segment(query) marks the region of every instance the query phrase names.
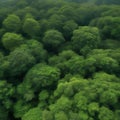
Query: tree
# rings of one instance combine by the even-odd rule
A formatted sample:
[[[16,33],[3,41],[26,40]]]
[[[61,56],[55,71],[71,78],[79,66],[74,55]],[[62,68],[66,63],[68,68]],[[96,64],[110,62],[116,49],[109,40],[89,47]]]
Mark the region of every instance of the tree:
[[[66,21],[66,17],[63,15],[53,14],[53,16],[52,14],[48,20],[48,29],[55,29],[61,31],[62,29],[62,27],[65,21]]]
[[[90,54],[89,54],[87,59],[84,61],[86,61],[84,67],[88,69],[87,66],[91,65],[89,64],[92,62],[91,67],[92,67],[94,71],[91,73],[94,73],[96,71],[103,71],[109,73],[116,73],[116,72],[119,68],[119,64],[117,60],[111,57],[111,55],[112,55],[110,50],[105,50],[107,51],[100,49],[102,50],[98,49],[93,50]],[[89,61],[87,60],[92,60],[91,62]],[[91,70],[91,68],[89,69]]]
[[[22,0],[17,2],[17,7],[22,8],[26,7],[28,4],[26,0]]]
[[[93,76],[94,80],[100,79],[98,80],[102,81],[113,82],[117,82],[115,83],[119,82],[119,78],[117,77],[113,74],[109,74],[105,72],[97,72],[96,74],[95,72]]]
[[[44,90],[41,92],[40,91],[39,98],[40,101],[45,101],[49,96],[49,95],[48,91]]]
[[[99,103],[98,103],[92,102],[94,103],[90,103],[88,106],[88,108],[89,114],[92,116],[96,116],[94,115],[98,114],[99,110]]]
[[[113,17],[118,17],[120,13],[120,9],[119,6],[115,6],[117,7],[111,7],[109,10],[109,7],[107,11],[106,9],[102,14],[102,16],[109,16],[109,15]]]
[[[27,42],[19,47],[23,48],[28,49],[30,52],[35,58],[37,62],[41,62],[46,60],[47,56],[47,52],[43,47],[42,43],[41,43],[34,39],[30,39],[32,40],[25,41]]]
[[[19,76],[23,77],[20,75],[23,75],[26,71],[27,73],[27,69],[28,71],[35,63],[36,62],[34,57],[31,55],[30,51],[25,49],[18,48],[16,49],[12,52],[10,54],[7,58],[8,63],[8,67],[6,71],[8,74],[8,75],[13,77],[14,76]]]
[[[23,24],[23,31],[28,35],[33,38],[36,36],[38,36],[40,31],[40,27],[39,22],[32,18],[26,18]]]
[[[61,54],[60,52],[58,56],[54,56],[49,59],[49,64],[57,67],[60,69],[63,76],[68,73],[75,74],[79,74],[83,75],[84,74],[84,70],[82,69],[81,69],[83,64],[83,60],[84,60],[82,56],[80,56],[73,51],[71,50],[65,50],[61,52]]]
[[[56,30],[50,30],[46,31],[44,36],[43,40],[42,40],[47,50],[55,52],[56,50],[57,52],[57,48],[61,46],[65,41],[64,37],[63,37],[62,33]]]
[[[0,100],[2,105],[7,109],[9,109],[12,105],[13,102],[12,99],[11,99],[14,94],[15,90],[13,86],[11,85],[13,84],[6,83],[8,82],[4,80],[0,80]]]
[[[114,49],[119,48],[120,44],[120,42],[117,40],[108,39],[106,40],[105,41],[101,43],[101,46],[104,50],[104,48],[107,49]]]
[[[62,5],[58,12],[58,14],[61,14],[65,16],[66,18],[66,19],[63,23],[67,21],[72,20],[76,21],[77,17],[77,9],[75,9],[75,6],[71,4],[67,5],[69,4],[65,4],[63,5]]]
[[[40,108],[36,107],[37,108],[33,108],[28,111],[22,118],[22,120],[42,120],[42,110],[41,112]]]
[[[61,54],[60,52],[58,56],[54,56],[50,58],[49,59],[49,64],[55,66],[56,66],[61,69],[65,72],[66,72],[64,68],[65,66],[62,64],[65,62],[78,55],[73,51],[71,50],[65,50],[67,51],[62,51]]]
[[[78,24],[82,26],[85,26],[89,24],[91,20],[95,19],[95,18],[100,16],[101,12],[97,6],[89,4],[85,4],[81,6],[82,7],[77,8],[77,15],[79,14],[79,16],[77,16],[77,21]],[[103,8],[102,10],[104,10]]]
[[[81,120],[86,120],[90,119],[91,120],[98,119],[103,120],[101,119],[108,120],[112,120],[115,114],[114,113],[114,109],[117,109],[119,102],[114,99],[119,99],[114,97],[113,93],[111,93],[107,94],[108,92],[106,91],[114,91],[114,94],[119,94],[120,87],[119,87],[118,83],[111,81],[111,82],[105,79],[102,82],[101,78],[102,77],[90,80],[92,79],[87,80],[76,76],[72,78],[69,78],[69,80],[60,80],[58,84],[57,88],[54,92],[54,98],[55,100],[53,104],[49,105],[50,112],[52,112],[55,117],[56,113],[63,112],[68,116],[68,119],[74,119],[78,120],[83,119]],[[106,102],[106,104],[102,103],[100,98],[101,98],[103,92],[106,92],[107,97]],[[72,90],[72,92],[70,91],[66,93],[67,88],[71,88]],[[108,100],[108,99],[112,100],[112,105]],[[102,100],[105,100],[105,96],[104,99]],[[90,93],[88,94],[85,93]],[[106,114],[108,115],[105,115]]]
[[[52,112],[45,110],[42,112],[42,119],[45,120],[54,120],[52,113]]]
[[[85,54],[86,53],[93,49],[97,48],[100,42],[100,36],[98,28],[94,27],[85,26],[83,27],[79,27],[79,29],[73,31],[73,35],[72,40],[73,44],[73,48],[76,52]]]
[[[100,58],[98,62],[100,62],[98,64],[102,66],[99,67],[98,65],[98,68],[103,70],[109,73],[111,73],[118,69],[119,66],[117,61],[109,57],[106,57],[102,58],[100,61]],[[111,70],[110,71],[110,69],[111,69]]]
[[[20,18],[24,19],[26,15],[27,14],[31,14],[34,18],[38,17],[39,13],[38,15],[39,12],[36,10],[37,9],[32,7],[28,5],[26,6],[25,7],[20,9],[20,8],[15,11],[14,13],[19,16],[20,16]],[[19,3],[18,1],[16,4],[17,7],[17,3]],[[18,6],[17,9],[19,6],[18,4]],[[22,2],[21,0],[20,2]],[[28,2],[27,4],[29,4]],[[26,0],[25,1],[26,3]],[[21,27],[22,29],[22,26]]]
[[[120,0],[47,0],[0,0],[0,120],[120,120],[120,46],[120,5],[111,5],[119,3]]]
[[[119,34],[120,30],[119,26],[120,22],[120,18],[119,17],[105,16],[106,17],[101,17],[97,19],[94,19],[93,22],[92,20],[90,24],[93,26],[97,26],[99,28],[102,35],[103,39],[109,39],[107,38],[114,39],[118,39],[119,41],[120,35]],[[114,28],[116,29],[113,29]]]
[[[16,97],[19,99],[25,100],[21,102],[23,103],[20,102],[20,104],[18,103],[19,104],[16,103],[17,106],[18,104],[18,107],[23,106],[25,105],[23,104],[29,101],[30,101],[35,98],[35,96],[34,91],[36,90],[31,89],[31,85],[29,84],[25,84],[24,82],[22,83],[17,86],[17,91],[16,89],[17,93],[18,96]],[[25,108],[23,107],[20,109]],[[15,105],[15,107],[16,107],[16,106]],[[26,106],[25,107],[26,109]],[[19,112],[19,111],[18,110],[18,112]],[[20,112],[20,114],[21,114],[21,113]]]
[[[60,72],[58,68],[53,67],[43,64],[36,64],[34,67],[29,70],[25,77],[25,82],[26,84],[30,84],[33,89],[33,91],[35,91],[42,88],[43,87],[48,87],[48,86],[52,88],[53,89],[55,89],[51,87],[54,86],[57,82],[58,81],[60,76]]]
[[[26,104],[25,101],[19,99],[15,104],[14,102],[13,109],[14,117],[16,118],[20,118],[27,112],[28,112],[32,105],[30,104]]]
[[[81,92],[79,92],[75,94],[74,99],[75,107],[79,109],[79,110],[83,110],[83,111],[87,109],[87,105],[88,101],[86,97],[81,94]]]
[[[5,33],[2,38],[2,42],[4,47],[7,49],[11,51],[15,49],[15,48],[20,46],[20,45],[24,43],[24,39],[23,38],[20,34],[12,33]]]
[[[113,120],[114,119],[114,115],[112,111],[109,109],[105,107],[101,107],[100,110],[99,116],[99,120]]]
[[[90,77],[91,75],[95,73],[96,69],[95,62],[96,64],[96,59],[93,57],[88,57],[90,58],[86,58],[83,63],[82,69],[84,70],[84,74],[86,77]]]
[[[112,90],[110,90],[103,92],[103,93],[100,97],[100,102],[106,105],[113,105],[114,106],[118,101],[118,100],[117,96],[116,91]]]
[[[4,25],[2,24],[4,20],[5,18],[6,20],[6,17],[10,14],[12,13],[10,13],[11,11],[10,9],[9,12],[7,8],[6,10],[6,7],[1,6],[0,8],[0,26]],[[1,5],[2,5],[2,3],[0,4]]]
[[[49,29],[48,24],[48,20],[47,19],[43,19],[39,21],[40,23],[41,28],[42,32],[39,34],[43,36],[46,30],[47,31]]]
[[[75,21],[71,20],[70,20],[66,22],[65,21],[63,28],[63,33],[66,39],[69,40],[70,40],[71,37],[74,30],[77,29],[78,25]]]
[[[56,101],[56,103],[52,105],[50,105],[50,110],[54,112],[55,114],[61,111],[64,111],[66,114],[69,110],[70,109],[71,109],[72,102],[66,97],[62,96]],[[67,116],[65,115],[64,116],[67,120]],[[56,115],[56,117],[57,117],[57,116]]]
[[[83,111],[80,111],[78,117],[79,115],[79,120],[88,120],[89,117],[88,114]]]
[[[28,112],[32,105],[24,103],[26,102],[24,101],[19,99],[16,103],[14,103],[13,109],[13,113],[15,118],[20,118],[27,112]]]
[[[6,31],[13,32],[18,32],[20,30],[21,26],[21,21],[19,17],[13,14],[9,15],[3,22],[3,25],[6,30]]]
[[[62,111],[60,112],[55,114],[55,120],[68,120],[68,119],[67,115],[63,112]]]

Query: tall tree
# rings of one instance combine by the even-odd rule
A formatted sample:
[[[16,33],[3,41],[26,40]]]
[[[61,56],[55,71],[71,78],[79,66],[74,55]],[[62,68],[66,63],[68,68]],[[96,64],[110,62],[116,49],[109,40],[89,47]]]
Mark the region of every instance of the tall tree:
[[[21,21],[19,17],[13,14],[9,15],[3,22],[3,25],[6,30],[6,31],[11,32],[18,32],[20,30],[21,26]]]
[[[82,27],[82,26],[78,28],[80,29],[74,30],[72,40],[73,44],[73,48],[76,52],[85,54],[91,50],[97,48],[100,43],[100,38],[99,29],[95,27],[84,26]]]

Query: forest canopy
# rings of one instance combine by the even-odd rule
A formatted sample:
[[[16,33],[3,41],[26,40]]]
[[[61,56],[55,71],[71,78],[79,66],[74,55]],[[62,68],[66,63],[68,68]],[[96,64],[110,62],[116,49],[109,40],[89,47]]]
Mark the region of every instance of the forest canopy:
[[[0,120],[120,120],[120,0],[33,0],[0,0]]]

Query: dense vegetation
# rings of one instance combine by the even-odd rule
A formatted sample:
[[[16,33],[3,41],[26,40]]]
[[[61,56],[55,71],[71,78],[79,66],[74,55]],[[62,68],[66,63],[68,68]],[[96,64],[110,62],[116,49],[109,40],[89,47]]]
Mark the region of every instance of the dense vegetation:
[[[120,0],[47,0],[0,0],[0,120],[120,120]]]

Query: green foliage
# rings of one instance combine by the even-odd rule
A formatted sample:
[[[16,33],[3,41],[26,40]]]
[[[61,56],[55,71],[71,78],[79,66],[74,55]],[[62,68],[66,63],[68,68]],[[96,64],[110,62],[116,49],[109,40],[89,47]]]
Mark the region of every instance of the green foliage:
[[[35,58],[31,55],[30,51],[29,51],[25,49],[18,48],[16,49],[12,52],[10,54],[7,58],[8,63],[8,67],[6,71],[10,76],[15,76],[19,75],[18,76],[23,74],[32,67],[35,63]]]
[[[4,57],[2,53],[0,51],[0,78],[4,77],[3,76],[3,70],[4,72],[3,67]]]
[[[120,4],[120,1],[116,1],[112,0],[108,1],[110,0],[100,0],[102,1],[96,0],[96,4]]]
[[[114,40],[108,39],[107,41],[106,39],[104,43],[101,43],[102,48],[109,49],[114,49],[119,48],[120,44],[120,42],[116,40]]]
[[[0,106],[0,120],[7,120],[8,118],[8,113],[7,109],[5,109],[1,104]]]
[[[120,116],[120,110],[116,110],[115,113],[115,120],[119,120]]]
[[[12,100],[11,99],[14,94],[14,86],[13,88],[12,84],[7,83],[5,80],[0,80],[0,101],[2,101],[1,104],[3,104],[6,109],[10,108],[12,105]]]
[[[112,57],[110,52],[112,51],[106,50],[106,51],[104,50],[96,49],[94,50],[89,54],[87,58],[84,62],[84,64],[83,69],[85,70],[85,74],[89,76],[90,75],[94,73],[96,72],[94,71],[103,71],[111,74],[112,73],[116,73],[116,69],[117,70],[119,69],[119,65],[118,60],[117,60]]]
[[[26,18],[23,25],[23,31],[28,35],[33,38],[38,35],[40,31],[40,27],[39,22],[32,18]]]
[[[86,97],[82,96],[81,93],[77,93],[74,97],[74,101],[76,106],[79,110],[86,110],[87,106],[87,101]]]
[[[63,15],[62,15],[55,14],[51,15],[49,19],[47,24],[49,25],[47,27],[50,29],[56,29],[60,31],[62,28],[63,24],[66,19],[67,18]]]
[[[44,49],[42,44],[36,40],[32,39],[25,42],[27,43],[22,45],[19,47],[26,49],[28,49],[30,52],[35,58],[37,62],[40,62],[46,60],[47,56],[47,51]]]
[[[56,102],[56,104],[50,106],[50,110],[51,110],[55,113],[60,112],[58,111],[63,111],[67,113],[67,111],[71,108],[71,104],[72,102],[66,97],[63,96],[59,98]]]
[[[119,34],[120,30],[120,26],[119,28],[120,22],[120,17],[104,16],[106,17],[101,17],[97,19],[93,20],[91,24],[92,24],[98,27],[99,29],[100,27],[101,33],[102,34],[104,39],[108,38],[117,39],[119,40],[120,36]],[[114,28],[116,29],[113,29]]]
[[[33,108],[28,111],[22,118],[22,120],[42,120],[42,111],[37,107],[35,108]]]
[[[117,95],[115,91],[111,90],[110,90],[103,92],[103,93],[100,98],[100,102],[108,105],[113,105],[117,103],[118,101]]]
[[[53,120],[53,116],[51,112],[46,110],[45,109],[42,113],[42,119],[45,120]]]
[[[84,70],[82,68],[83,62],[84,60],[82,56],[80,56],[73,51],[71,50],[67,50],[65,51],[64,51],[60,53],[59,54],[58,56],[54,56],[49,59],[50,66],[51,65],[55,66],[59,68],[60,68],[61,71],[63,75],[69,73],[75,74],[79,74],[83,75],[84,74]]]
[[[37,89],[37,88],[49,86],[56,83],[53,82],[57,82],[58,79],[59,81],[60,72],[58,68],[53,67],[43,64],[38,64],[36,65],[30,70],[29,71],[26,75],[25,78],[26,82],[30,82],[31,85]]]
[[[79,114],[79,119],[84,120],[88,120],[88,114],[84,113],[86,112],[80,111]]]
[[[60,31],[54,30],[48,30],[45,34],[43,40],[43,42],[45,46],[48,50],[55,50],[64,43],[65,40],[62,34],[63,33],[58,32]]]
[[[13,50],[17,47],[18,47],[22,44],[24,43],[24,39],[20,34],[10,33],[5,33],[2,38],[2,42],[4,47],[7,49],[12,51]]]
[[[99,112],[99,104],[94,102],[92,104],[91,102],[88,106],[88,109],[89,113],[91,116],[95,116],[95,114]]]
[[[112,120],[114,115],[113,111],[112,111],[111,107],[115,109],[114,107],[118,104],[118,96],[120,87],[118,86],[116,82],[106,80],[105,78],[104,81],[100,81],[101,77],[99,76],[100,77],[89,81],[84,79],[78,78],[71,78],[69,82],[67,82],[59,83],[57,89],[56,89],[54,94],[55,98],[57,98],[56,102],[52,105],[50,105],[50,109],[55,115],[55,112],[60,111],[65,111],[67,108],[67,112],[65,112],[70,118],[70,116],[68,111],[72,111],[72,115],[74,112],[79,113],[79,116],[77,113],[77,116],[74,114],[74,119],[80,119],[87,120],[88,118],[93,119],[91,118],[98,119],[109,119],[107,120],[111,119]],[[67,107],[63,109],[61,109],[62,104],[68,100],[68,101],[72,100],[73,102],[70,103],[69,107],[65,105],[63,105]],[[74,94],[70,94],[72,93],[70,92],[67,93],[72,95],[66,95],[65,90],[66,92],[66,87],[71,87],[71,90],[72,88]],[[61,104],[58,108],[59,101],[61,101]],[[108,79],[112,79],[113,77],[112,75],[111,78],[109,77]],[[100,107],[101,104],[104,107]],[[62,99],[63,100],[65,101],[63,103]],[[105,97],[104,94],[104,92],[105,93]],[[89,114],[89,115],[87,114],[88,112]],[[88,93],[90,94],[85,94]],[[67,96],[65,97],[63,96]],[[62,98],[66,98],[64,99]],[[72,105],[72,109],[71,107]],[[114,84],[111,84],[112,83]],[[103,97],[104,96],[104,99]],[[108,115],[105,115],[106,114]]]
[[[120,4],[119,0],[45,0],[4,0],[0,0],[0,120],[120,120],[120,46]]]
[[[63,112],[58,112],[60,113],[56,113],[55,116],[55,120],[68,120],[68,119],[65,113]]]
[[[72,36],[72,32],[76,29],[77,29],[78,26],[77,23],[76,23],[72,20],[70,20],[66,22],[65,23],[63,27],[63,31],[64,35],[67,40],[70,40],[71,36]]]
[[[99,72],[95,73],[93,77],[95,80],[99,79],[101,81],[116,82],[119,82],[119,80],[115,75],[104,73],[106,72]]]
[[[73,49],[79,53],[81,53],[85,54],[91,50],[97,48],[100,42],[100,36],[98,28],[94,27],[85,26],[83,27],[79,27],[79,29],[75,30],[74,30],[72,39],[73,43]]]
[[[39,96],[39,100],[42,101],[46,100],[49,96],[49,94],[46,90],[42,90],[44,91],[40,92]]]
[[[13,110],[14,108],[14,114],[15,118],[21,118],[31,107],[31,105],[29,104],[25,104],[23,100],[21,100],[17,101],[14,105]]]
[[[24,101],[28,101],[32,100],[35,96],[33,90],[30,89],[30,86],[31,85],[22,83],[18,85],[17,88],[17,92],[19,97],[17,98],[20,98],[24,100]]]
[[[3,22],[3,25],[6,30],[6,31],[13,32],[18,32],[20,30],[21,26],[21,21],[19,17],[13,14],[9,15]]]
[[[75,10],[76,6],[74,4],[72,5],[73,4],[67,5],[69,4],[65,4],[62,6],[61,7],[59,10],[59,14],[60,14],[64,15],[66,19],[65,18],[64,22],[71,20],[76,21],[78,17],[77,12],[78,12],[76,8]]]
[[[99,118],[101,120],[113,120],[114,119],[114,115],[112,111],[105,107],[101,107],[100,109]]]

